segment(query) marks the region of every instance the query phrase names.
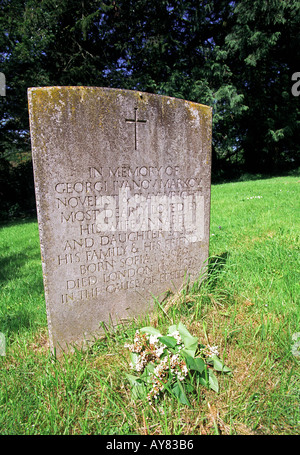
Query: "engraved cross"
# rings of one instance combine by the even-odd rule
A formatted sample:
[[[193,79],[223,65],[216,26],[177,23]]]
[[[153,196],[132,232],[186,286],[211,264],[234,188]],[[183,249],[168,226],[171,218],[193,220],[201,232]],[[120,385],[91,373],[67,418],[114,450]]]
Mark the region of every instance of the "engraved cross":
[[[134,108],[134,119],[125,119],[126,123],[134,123],[135,127],[135,150],[137,150],[137,142],[138,144],[137,137],[137,124],[140,123],[144,124],[148,121],[146,120],[139,120],[137,117],[137,112],[138,108]]]

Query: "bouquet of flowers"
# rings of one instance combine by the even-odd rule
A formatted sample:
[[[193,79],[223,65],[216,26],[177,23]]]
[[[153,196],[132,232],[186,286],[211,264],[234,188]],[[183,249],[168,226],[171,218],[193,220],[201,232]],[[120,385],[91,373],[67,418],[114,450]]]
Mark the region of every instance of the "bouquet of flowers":
[[[168,392],[176,396],[181,403],[189,405],[188,394],[201,384],[218,392],[219,388],[218,381],[213,370],[225,373],[231,373],[230,369],[223,365],[219,357],[217,346],[206,346],[199,343],[197,338],[191,335],[185,326],[181,323],[170,326],[166,335],[162,335],[158,330],[152,327],[145,327],[136,331],[132,344],[124,344],[130,351],[131,362],[130,367],[140,375],[126,374],[132,388],[133,398],[147,398],[150,403],[159,398],[163,392]]]

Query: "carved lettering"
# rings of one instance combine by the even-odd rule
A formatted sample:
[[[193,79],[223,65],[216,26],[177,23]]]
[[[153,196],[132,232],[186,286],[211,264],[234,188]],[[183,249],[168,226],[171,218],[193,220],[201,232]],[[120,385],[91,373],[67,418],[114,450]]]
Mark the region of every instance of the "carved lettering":
[[[58,256],[58,266],[65,267],[78,264],[77,275],[68,278],[65,285],[67,292],[62,295],[62,302],[71,304],[88,297],[93,299],[100,291],[110,293],[121,290],[138,288],[156,280],[161,283],[183,277],[187,268],[191,269],[196,262],[195,258],[190,257],[190,252],[188,248],[184,250],[182,246],[195,242],[201,242],[204,234],[203,229],[204,206],[201,186],[203,181],[198,176],[180,177],[180,166],[149,166],[132,167],[125,165],[114,168],[88,167],[87,180],[61,182],[55,183],[56,202],[62,224],[76,226],[78,236],[65,239],[62,248],[63,253]],[[114,194],[104,194],[110,187]],[[153,262],[154,255],[159,255],[160,259]],[[177,251],[176,257],[171,251]]]

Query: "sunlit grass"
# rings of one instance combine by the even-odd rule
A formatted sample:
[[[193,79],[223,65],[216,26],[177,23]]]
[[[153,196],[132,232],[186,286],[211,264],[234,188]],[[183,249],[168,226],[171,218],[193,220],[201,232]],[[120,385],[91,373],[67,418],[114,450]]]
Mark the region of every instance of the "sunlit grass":
[[[85,352],[76,351],[57,360],[49,351],[37,222],[22,222],[2,227],[0,233],[0,330],[6,337],[6,355],[0,357],[0,434],[138,434],[142,435],[219,434],[300,434],[300,359],[291,353],[292,335],[300,331],[299,288],[299,177],[283,177],[263,180],[247,181],[212,186],[210,254],[208,281],[173,296],[144,321],[133,321],[131,325],[110,331]],[[162,329],[180,321],[187,326],[191,334],[219,348],[220,356],[233,372],[232,376],[218,375],[220,393],[201,387],[190,395],[190,407],[178,403],[176,399],[164,395],[154,406],[146,401],[133,400],[125,374],[129,369],[129,355],[123,344],[132,342],[136,328],[151,324]]]

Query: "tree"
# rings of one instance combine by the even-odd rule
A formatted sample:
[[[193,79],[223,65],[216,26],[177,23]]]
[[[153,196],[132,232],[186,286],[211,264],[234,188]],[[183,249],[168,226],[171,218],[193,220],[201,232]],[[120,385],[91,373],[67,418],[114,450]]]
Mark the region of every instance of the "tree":
[[[0,71],[6,75],[7,84],[6,97],[0,98],[0,158],[16,163],[17,159],[30,157],[30,143],[27,100],[27,88],[31,86],[68,85],[92,85],[134,89],[183,98],[213,106],[213,171],[222,172],[235,169],[251,172],[268,172],[299,165],[298,145],[299,129],[299,99],[291,94],[291,75],[300,69],[295,66],[299,58],[299,41],[300,5],[297,0],[242,0],[238,1],[216,0],[122,0],[2,0],[0,7]]]
[[[239,112],[241,95],[237,95],[229,79],[228,68],[221,57],[217,62],[216,57],[225,41],[226,29],[223,24],[232,14],[232,5],[225,1],[171,1],[121,0],[117,1],[51,0],[35,1],[10,0],[2,3],[1,40],[3,52],[1,62],[8,81],[7,96],[2,105],[2,154],[14,158],[16,152],[26,155],[29,150],[29,136],[27,102],[27,87],[43,85],[98,85],[136,89],[185,98],[214,106],[216,131],[214,138],[215,147],[218,151],[230,147],[231,142],[236,140],[235,127],[225,133],[221,123],[224,116],[233,116],[230,107]],[[225,129],[228,122],[224,121]]]
[[[291,95],[291,76],[297,70],[296,63],[300,61],[299,42],[300,5],[298,1],[277,0],[243,0],[237,3],[234,12],[234,24],[226,39],[227,63],[232,71],[232,80],[234,85],[243,95],[247,109],[241,119],[240,126],[240,147],[243,151],[244,167],[248,172],[272,172],[279,168],[287,167],[292,164],[299,164],[299,148],[298,144],[299,130],[299,100]]]
[[[115,64],[119,55],[114,46],[113,40],[110,36],[109,16],[113,9],[112,5],[107,5],[100,1],[66,0],[62,1],[50,0],[36,1],[8,0],[1,3],[0,41],[1,49],[1,70],[6,76],[7,84],[6,97],[1,100],[1,121],[0,125],[1,135],[1,154],[15,160],[15,152],[23,154],[30,150],[29,125],[27,103],[27,88],[33,86],[62,85],[102,85],[106,82],[105,72],[111,63]]]

